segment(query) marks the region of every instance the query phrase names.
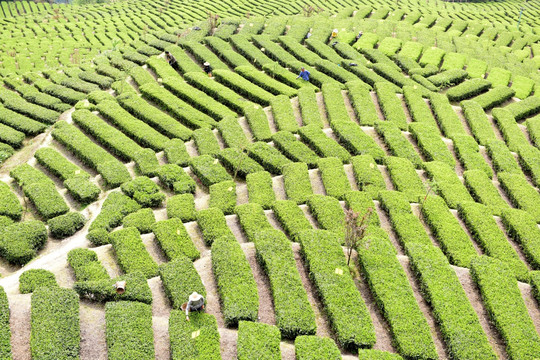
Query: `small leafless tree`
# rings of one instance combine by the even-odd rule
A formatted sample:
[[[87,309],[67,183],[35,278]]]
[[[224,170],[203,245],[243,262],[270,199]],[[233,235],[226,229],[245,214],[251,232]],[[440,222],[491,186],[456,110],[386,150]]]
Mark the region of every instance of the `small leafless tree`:
[[[217,27],[219,23],[219,15],[217,14],[215,14],[209,11],[208,14],[208,20],[210,28],[211,33],[213,33]]]
[[[360,218],[360,212],[356,212],[350,208],[345,211],[345,218],[344,222],[345,230],[345,245],[347,252],[347,265],[349,266],[353,251],[355,249],[364,244],[364,240],[367,234],[368,225],[369,225],[371,216],[373,213],[373,208],[368,208],[365,214]]]
[[[422,198],[421,206],[423,206],[428,197],[432,192],[434,193],[438,192],[437,191],[438,186],[436,181],[428,181],[426,191],[426,193],[423,199]]]

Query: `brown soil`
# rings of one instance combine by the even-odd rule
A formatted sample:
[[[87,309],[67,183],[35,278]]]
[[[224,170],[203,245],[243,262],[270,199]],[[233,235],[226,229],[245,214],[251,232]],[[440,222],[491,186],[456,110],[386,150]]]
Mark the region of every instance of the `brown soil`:
[[[91,302],[81,301],[80,306],[81,352],[80,350],[81,360],[107,360],[107,348],[105,332],[105,312],[103,306],[99,304],[89,303]]]

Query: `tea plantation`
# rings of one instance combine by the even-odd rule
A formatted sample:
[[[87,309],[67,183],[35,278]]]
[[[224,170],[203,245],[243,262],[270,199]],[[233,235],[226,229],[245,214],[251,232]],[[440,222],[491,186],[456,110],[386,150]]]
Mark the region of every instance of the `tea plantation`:
[[[540,2],[515,0],[456,2],[437,0],[217,0],[123,0],[81,5],[19,0],[0,3],[0,360],[141,359],[428,360],[540,360]],[[204,311],[185,314],[183,306],[194,291],[205,297]],[[308,70],[308,81],[298,75]]]

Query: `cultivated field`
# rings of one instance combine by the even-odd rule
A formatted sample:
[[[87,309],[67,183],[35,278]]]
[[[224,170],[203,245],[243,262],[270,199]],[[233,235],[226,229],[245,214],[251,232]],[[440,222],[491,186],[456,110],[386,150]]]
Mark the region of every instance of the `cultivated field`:
[[[327,360],[342,359],[540,359],[540,3],[511,1],[460,3],[437,1],[272,1],[237,0],[186,2],[129,0],[82,6],[0,1],[0,256],[0,359],[241,359]],[[349,251],[346,222],[352,211],[365,220],[362,239]],[[205,313],[191,313],[189,323],[180,308],[194,290],[206,297]],[[113,284],[126,281],[126,292],[117,295]],[[311,73],[309,82],[296,77],[303,67]],[[203,70],[205,61],[213,67],[210,75]]]

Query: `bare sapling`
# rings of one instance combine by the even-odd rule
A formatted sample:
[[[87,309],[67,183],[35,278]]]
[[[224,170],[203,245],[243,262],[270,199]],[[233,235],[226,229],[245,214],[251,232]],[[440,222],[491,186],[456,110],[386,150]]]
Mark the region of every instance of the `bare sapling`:
[[[365,239],[367,235],[367,231],[373,211],[373,208],[368,208],[365,214],[360,218],[360,212],[355,212],[354,210],[350,209],[345,210],[345,245],[347,253],[347,265],[349,266],[353,251],[355,249],[364,244]]]

